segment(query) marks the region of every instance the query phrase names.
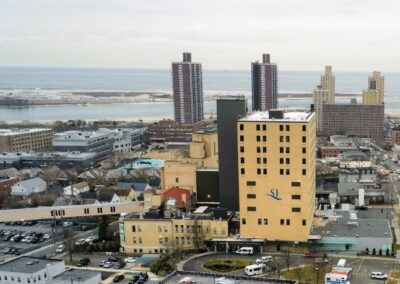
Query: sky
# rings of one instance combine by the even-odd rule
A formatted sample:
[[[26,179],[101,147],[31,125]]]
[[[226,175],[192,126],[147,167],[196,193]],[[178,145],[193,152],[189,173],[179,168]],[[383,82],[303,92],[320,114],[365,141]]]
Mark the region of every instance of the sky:
[[[351,71],[400,71],[400,21],[398,17],[400,10],[400,0],[198,0],[9,0],[0,0],[0,66],[108,67],[137,68],[170,68],[171,61],[181,61],[183,51],[192,52],[192,60],[203,64],[203,69],[249,69],[252,61],[261,60],[262,53],[270,53],[272,61],[278,63],[280,70],[322,70],[324,65],[333,65],[334,70]]]

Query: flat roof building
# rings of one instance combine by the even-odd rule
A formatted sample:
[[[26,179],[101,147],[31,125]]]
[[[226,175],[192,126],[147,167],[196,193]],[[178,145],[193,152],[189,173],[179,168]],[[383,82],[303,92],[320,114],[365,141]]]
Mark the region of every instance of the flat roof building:
[[[376,105],[359,104],[353,103],[351,104],[323,104],[322,125],[322,133],[325,135],[333,135],[338,134],[352,136],[376,138],[380,138],[384,137],[384,104]]]
[[[314,215],[316,186],[315,182],[316,162],[316,125],[315,112],[286,112],[282,110],[271,110],[267,112],[255,112],[244,117],[237,122],[238,132],[238,145],[240,220],[241,218],[240,236],[246,238],[264,238],[270,241],[292,241],[307,242]]]
[[[0,152],[13,152],[32,151],[30,150],[39,151],[48,151],[52,149],[52,143],[53,133],[52,129],[42,128],[44,129],[22,129],[18,130],[0,129]]]

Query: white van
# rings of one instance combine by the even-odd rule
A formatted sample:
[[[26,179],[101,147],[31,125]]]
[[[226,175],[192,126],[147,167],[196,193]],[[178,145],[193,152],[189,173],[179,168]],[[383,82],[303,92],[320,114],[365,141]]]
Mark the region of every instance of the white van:
[[[337,267],[345,267],[346,265],[346,259],[339,259],[338,264],[337,262]]]
[[[263,263],[265,264],[273,261],[273,257],[271,256],[264,256],[258,259],[256,259],[256,264],[260,264]]]
[[[253,264],[255,265],[250,265],[245,267],[245,271],[246,275],[250,276],[262,274],[266,273],[266,265],[264,264]]]
[[[254,251],[253,247],[243,247],[241,248],[235,252],[236,254],[247,255],[251,255],[255,252]]]

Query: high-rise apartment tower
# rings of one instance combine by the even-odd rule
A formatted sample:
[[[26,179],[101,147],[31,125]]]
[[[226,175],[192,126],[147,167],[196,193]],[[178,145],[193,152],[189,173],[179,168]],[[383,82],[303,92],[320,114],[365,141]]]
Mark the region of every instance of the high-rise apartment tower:
[[[363,104],[383,104],[384,102],[384,77],[382,76],[381,75],[379,71],[374,71],[372,76],[369,76],[368,83],[368,88],[367,90],[363,90]]]
[[[278,83],[277,64],[270,62],[270,54],[263,54],[263,59],[262,63],[256,61],[251,64],[252,70],[252,107],[253,111],[259,110],[266,111],[264,110],[276,109],[278,106],[277,102],[278,100]]]
[[[195,63],[191,62],[191,53],[183,53],[183,62],[173,62],[172,66],[173,88],[174,106],[175,121],[182,124],[192,124],[203,120],[203,97],[202,74],[202,67],[200,63]]]

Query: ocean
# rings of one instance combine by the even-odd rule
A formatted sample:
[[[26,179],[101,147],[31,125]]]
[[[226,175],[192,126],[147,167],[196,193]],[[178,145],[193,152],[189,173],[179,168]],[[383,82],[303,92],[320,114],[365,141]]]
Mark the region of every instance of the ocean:
[[[7,90],[23,90],[39,92],[48,90],[77,91],[125,91],[164,92],[171,93],[171,73],[169,69],[128,69],[106,68],[53,68],[31,67],[0,67],[0,92],[7,92]],[[102,119],[124,119],[128,120],[172,118],[173,114],[173,108],[171,103],[143,104],[139,103],[128,104],[96,105],[81,106],[71,105],[14,107],[0,107],[0,121],[47,121],[77,119],[93,120]],[[223,94],[249,94],[251,90],[250,70],[203,70],[203,88],[205,92],[215,92]],[[323,70],[319,71],[278,71],[279,92],[311,92],[319,82]],[[367,87],[368,77],[372,72],[334,72],[336,79],[336,89],[338,93],[361,93],[362,89]],[[387,109],[400,110],[400,73],[383,73],[385,77],[385,103]],[[311,103],[311,99],[279,99],[279,107],[306,107]],[[214,101],[206,101],[204,107],[205,113],[215,113],[216,106]],[[338,99],[337,102],[344,102],[344,99]]]

